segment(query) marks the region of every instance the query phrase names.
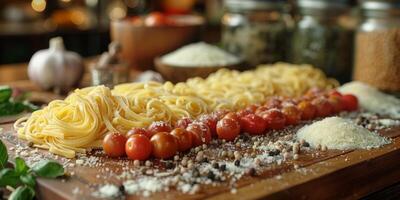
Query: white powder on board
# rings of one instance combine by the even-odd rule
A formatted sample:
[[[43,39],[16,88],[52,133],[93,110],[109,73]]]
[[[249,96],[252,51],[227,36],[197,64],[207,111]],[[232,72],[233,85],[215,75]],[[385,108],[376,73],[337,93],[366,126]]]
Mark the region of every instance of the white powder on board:
[[[390,143],[390,140],[384,137],[380,136],[376,133],[372,132],[365,128],[357,125],[349,120],[338,117],[331,117],[315,122],[300,129],[297,133],[297,139],[299,140],[303,139],[307,142],[312,146],[315,147],[319,145],[324,146],[330,149],[346,150],[355,149],[367,149],[376,148],[386,144]]]
[[[179,48],[175,51],[165,55],[161,57],[161,61],[166,64],[172,65],[180,67],[186,67],[201,66],[208,67],[225,66],[230,65],[237,64],[241,61],[237,57],[217,47],[203,42],[195,43]]]
[[[358,99],[361,107],[371,112],[377,113],[383,115],[388,115],[394,118],[400,118],[400,100],[395,97],[391,95],[386,94],[373,87],[361,82],[356,81],[345,84],[337,89],[343,93],[349,93],[355,95]]]

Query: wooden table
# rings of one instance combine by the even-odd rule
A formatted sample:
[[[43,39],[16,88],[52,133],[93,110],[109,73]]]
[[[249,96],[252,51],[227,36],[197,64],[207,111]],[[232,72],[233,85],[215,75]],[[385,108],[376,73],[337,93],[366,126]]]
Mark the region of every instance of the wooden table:
[[[207,197],[213,199],[257,199],[261,198],[276,199],[357,199],[361,198],[368,199],[400,199],[400,188],[399,184],[400,178],[400,137],[395,137],[393,143],[382,148],[369,151],[361,150],[351,151],[329,157],[319,162],[304,164],[304,168],[317,171],[316,173],[305,175],[294,170],[282,174],[280,180],[273,178],[259,179],[255,179],[250,183],[239,188],[236,194],[232,194],[228,192],[216,192],[209,196],[197,196],[198,198]],[[61,98],[63,97],[48,92],[44,92],[27,79],[26,72],[26,64],[19,64],[15,65],[0,66],[0,84],[6,84],[33,91],[40,95],[41,94],[50,95],[47,97]],[[49,180],[39,179],[38,193],[40,198],[47,199],[81,199],[82,197],[73,196],[70,189],[74,186],[69,183],[62,183],[56,180]],[[10,123],[0,125],[8,132],[13,132]],[[78,178],[86,180],[91,179],[82,171]],[[88,84],[88,75],[86,74],[82,85]],[[6,140],[7,146],[13,146],[12,142]],[[72,180],[72,184],[80,184],[76,180]],[[400,130],[397,130],[396,135],[400,135]]]

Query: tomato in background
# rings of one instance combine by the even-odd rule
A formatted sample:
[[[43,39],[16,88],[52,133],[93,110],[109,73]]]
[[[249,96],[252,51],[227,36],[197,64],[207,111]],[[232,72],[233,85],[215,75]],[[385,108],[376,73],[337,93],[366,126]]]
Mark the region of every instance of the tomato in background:
[[[267,125],[264,119],[254,114],[249,114],[240,118],[240,126],[243,131],[248,133],[252,135],[259,135],[263,134],[267,127]]]
[[[193,120],[187,117],[180,119],[175,123],[175,128],[181,128],[186,129],[190,123],[191,124],[193,121]]]
[[[205,124],[209,127],[210,131],[213,136],[217,136],[216,130],[217,122],[218,121],[216,116],[211,114],[212,115],[206,114],[208,115],[204,115],[200,116],[199,121]]]
[[[151,155],[153,147],[148,137],[143,134],[135,134],[131,136],[130,136],[127,141],[125,145],[125,150],[128,157],[129,158],[133,160],[147,160]]]
[[[241,128],[240,130],[240,125],[238,121],[232,118],[228,118],[224,117],[224,118],[218,121],[216,131],[219,139],[224,139],[227,141],[232,141],[239,135]]]
[[[331,115],[333,112],[333,107],[326,98],[322,97],[317,97],[319,98],[315,98],[311,103],[316,107],[316,117],[325,117]]]
[[[109,133],[104,137],[102,147],[103,145],[103,149],[108,156],[113,157],[120,157],[125,155],[125,144],[127,140],[127,138],[123,135],[119,133]]]
[[[199,146],[203,144],[207,144],[211,142],[212,137],[211,132],[207,125],[206,124],[197,122],[198,123],[194,123],[190,124],[186,130],[192,134],[193,136],[193,146]]]
[[[169,133],[165,132],[160,132],[154,135],[153,135],[150,141],[151,141],[153,148],[153,153],[154,157],[161,159],[165,159],[173,157],[177,152],[178,150],[178,144],[177,140],[174,136]]]
[[[304,100],[297,105],[297,107],[301,112],[301,119],[304,120],[309,120],[313,119],[316,115],[317,108],[316,110],[316,108],[310,101]]]
[[[172,128],[169,124],[169,123],[162,121],[156,121],[152,123],[148,128],[148,130],[151,136],[150,137],[154,135],[159,132],[169,132],[173,129]]]
[[[266,121],[267,127],[276,130],[282,129],[285,127],[286,119],[285,115],[278,109],[274,108],[276,109],[271,109],[265,112],[261,115],[264,120]]]
[[[189,150],[193,145],[193,135],[189,132],[182,128],[175,128],[171,133],[171,135],[175,136],[177,140],[178,144],[178,151],[183,152]]]
[[[302,113],[301,112],[297,107],[293,105],[289,105],[282,108],[282,112],[285,116],[286,120],[286,125],[295,125],[299,123],[300,122]]]
[[[137,128],[135,127],[133,128],[127,132],[127,133],[126,137],[128,138],[133,135],[137,134],[141,134],[147,136],[145,137],[151,138],[152,134],[146,129],[142,128]]]
[[[344,108],[348,111],[353,111],[358,109],[358,98],[355,96],[351,94],[346,94],[342,96],[342,99],[344,104]]]

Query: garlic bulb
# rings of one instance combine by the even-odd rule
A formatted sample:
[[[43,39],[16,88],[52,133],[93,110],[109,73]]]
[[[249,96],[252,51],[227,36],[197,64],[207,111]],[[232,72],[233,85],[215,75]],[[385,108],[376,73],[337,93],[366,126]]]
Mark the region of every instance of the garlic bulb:
[[[61,37],[57,37],[50,40],[50,45],[49,49],[41,50],[35,53],[32,57],[29,63],[28,68],[28,75],[31,80],[37,84],[43,89],[47,90],[52,89],[59,93],[66,93],[75,86],[77,86],[83,74],[84,69],[81,57],[77,54],[73,52],[66,51]]]

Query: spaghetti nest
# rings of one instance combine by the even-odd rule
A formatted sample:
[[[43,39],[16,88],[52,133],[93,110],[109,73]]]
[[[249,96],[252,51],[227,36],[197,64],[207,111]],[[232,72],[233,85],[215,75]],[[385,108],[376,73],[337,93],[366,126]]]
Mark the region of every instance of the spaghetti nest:
[[[237,110],[246,106],[263,102],[269,97],[277,95],[290,97],[299,96],[312,87],[318,87],[323,89],[332,88],[338,85],[337,81],[327,78],[321,71],[310,66],[297,66],[281,63],[274,66],[262,66],[252,71],[241,72],[224,69],[210,75],[207,79],[195,78],[191,79],[186,82],[174,85],[169,82],[163,84],[154,82],[142,83],[131,83],[118,85],[112,91],[108,88],[103,86],[91,87],[76,90],[64,100],[53,101],[46,107],[33,113],[29,118],[21,118],[14,125],[20,138],[34,142],[36,147],[47,149],[53,153],[70,158],[75,157],[76,152],[85,153],[88,148],[100,147],[102,138],[106,132],[118,132],[125,133],[133,127],[146,127],[155,121],[165,121],[172,124],[184,117],[195,118],[202,114],[221,109]]]

